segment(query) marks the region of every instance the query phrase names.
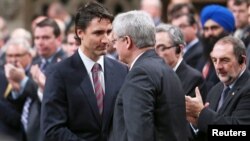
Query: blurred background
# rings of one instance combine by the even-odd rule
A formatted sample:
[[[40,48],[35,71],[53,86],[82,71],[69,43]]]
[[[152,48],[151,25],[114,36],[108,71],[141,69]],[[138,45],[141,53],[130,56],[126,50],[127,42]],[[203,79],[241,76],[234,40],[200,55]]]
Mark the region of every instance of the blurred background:
[[[48,9],[51,3],[55,2],[59,2],[62,4],[69,14],[74,15],[76,10],[80,3],[85,3],[89,1],[90,0],[0,0],[0,16],[4,18],[5,19],[8,26],[7,27],[10,32],[16,28],[24,28],[30,31],[31,29],[31,23],[34,18],[41,15],[47,15],[48,13]],[[139,9],[140,7],[140,0],[97,0],[102,3],[114,14],[130,10]],[[218,3],[224,5],[226,4],[226,0],[161,0],[163,5],[162,10],[162,15],[161,17],[162,21],[168,22],[167,21],[167,10],[170,3],[176,3],[186,1],[192,2],[195,7],[198,11],[205,5],[211,3]],[[59,7],[55,8],[55,14],[61,14],[59,13],[63,11]]]

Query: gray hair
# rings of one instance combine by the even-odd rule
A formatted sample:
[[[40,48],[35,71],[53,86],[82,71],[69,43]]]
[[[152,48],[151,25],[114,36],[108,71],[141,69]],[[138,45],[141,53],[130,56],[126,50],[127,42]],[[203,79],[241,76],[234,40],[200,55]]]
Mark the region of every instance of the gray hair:
[[[32,37],[31,33],[27,30],[23,28],[18,28],[16,29],[11,33],[10,38],[24,38],[30,43],[32,43]]]
[[[168,24],[161,24],[157,26],[156,29],[156,33],[161,32],[166,32],[169,36],[171,40],[174,45],[178,45],[181,44],[185,46],[186,44],[185,39],[184,41],[184,37],[181,31],[178,27]]]
[[[246,56],[246,48],[242,40],[237,38],[230,35],[228,36],[226,36],[217,41],[215,45],[218,44],[229,44],[233,46],[233,51],[235,56],[240,63],[241,61],[239,60],[242,60],[242,55],[245,56]]]
[[[27,40],[26,38],[11,38],[11,40],[10,38],[4,47],[4,51],[6,51],[9,46],[15,45],[23,47],[28,53],[31,53],[32,51],[31,45]]]
[[[138,11],[134,10],[135,11],[125,12],[127,13],[118,14],[115,18],[113,22],[113,30],[115,34],[119,37],[125,36],[129,36],[137,47],[139,48],[150,47],[154,46],[156,41],[155,40],[155,26],[153,21],[151,17],[147,13],[142,11]]]

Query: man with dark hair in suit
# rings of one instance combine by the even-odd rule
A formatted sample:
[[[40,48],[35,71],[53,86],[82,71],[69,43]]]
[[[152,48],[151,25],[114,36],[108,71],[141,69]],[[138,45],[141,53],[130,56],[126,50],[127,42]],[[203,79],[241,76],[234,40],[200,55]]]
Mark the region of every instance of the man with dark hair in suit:
[[[80,43],[79,49],[70,57],[53,66],[53,70],[46,81],[44,96],[42,103],[42,110],[41,119],[43,140],[48,141],[67,141],[71,140],[96,141],[106,141],[110,131],[111,126],[115,100],[126,75],[128,70],[126,66],[115,60],[104,56],[106,53],[106,49],[110,41],[108,37],[112,30],[112,24],[113,16],[100,4],[96,2],[90,2],[80,7],[76,15],[75,28],[77,39]]]
[[[186,108],[187,118],[192,124],[196,133],[198,140],[207,140],[208,129],[208,125],[250,125],[250,95],[249,97],[250,89],[250,74],[246,67],[246,51],[244,43],[239,39],[231,36],[227,36],[219,40],[215,45],[211,53],[211,58],[216,71],[217,76],[221,80],[209,91],[204,105],[202,100],[198,88],[196,91],[196,98],[191,98],[190,96],[186,96]]]
[[[48,66],[57,62],[67,57],[66,53],[63,51],[61,46],[62,40],[60,35],[61,33],[58,24],[54,20],[49,18],[45,18],[45,19],[38,23],[37,23],[33,32],[34,36],[34,41],[35,47],[37,51],[38,55],[38,57],[33,60],[33,64],[38,64],[39,67],[44,73],[46,69],[47,71]]]
[[[183,14],[178,17],[174,18],[171,23],[175,26],[179,27],[183,34],[184,38],[184,39],[187,44],[183,49],[183,58],[186,62],[189,65],[194,68],[196,68],[198,62],[202,56],[203,48],[199,39],[198,38],[199,26],[195,19],[193,15],[189,14]]]
[[[130,11],[130,12],[119,14],[115,19],[113,23],[113,42],[119,56],[119,59],[130,66],[130,70],[116,100],[111,138],[112,141],[157,141],[168,140],[183,141],[187,140],[186,128],[184,94],[180,81],[174,72],[156,53],[154,49],[155,41],[155,27],[153,21],[148,14],[142,11]]]

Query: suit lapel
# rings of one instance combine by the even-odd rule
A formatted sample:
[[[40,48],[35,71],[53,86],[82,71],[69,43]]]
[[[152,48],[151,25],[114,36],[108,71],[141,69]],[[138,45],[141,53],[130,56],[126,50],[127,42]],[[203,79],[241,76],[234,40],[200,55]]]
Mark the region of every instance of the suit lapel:
[[[224,110],[230,102],[234,97],[240,94],[241,93],[238,93],[240,90],[243,85],[244,87],[244,85],[247,81],[249,79],[249,75],[250,76],[248,71],[246,70],[240,77],[237,81],[232,89],[228,94],[228,95],[225,100],[220,110],[223,111],[224,111]]]
[[[114,85],[116,80],[114,79],[116,78],[112,77],[115,72],[114,67],[112,67],[113,63],[112,65],[110,61],[109,61],[107,57],[105,57],[104,60],[104,69],[105,75],[104,73],[105,81],[105,89],[104,104],[103,119],[102,119],[104,124],[109,123],[107,120],[110,120],[113,112],[113,108],[112,106],[115,101],[115,89]],[[107,125],[103,125],[104,128]]]
[[[90,106],[94,115],[99,123],[101,123],[101,117],[99,113],[99,108],[98,110],[97,102],[93,89],[92,84],[86,69],[78,53],[79,52],[76,52],[73,57],[73,62],[75,62],[74,66],[75,66],[78,71],[77,70],[77,74],[81,74],[80,76],[82,79],[82,83],[81,81],[80,87],[84,95],[85,95]]]
[[[220,98],[221,95],[224,87],[222,82],[220,82],[218,88],[215,89],[216,93],[213,93],[210,99],[213,99],[208,101],[209,103],[209,107],[214,110],[215,110],[216,112],[217,108]]]

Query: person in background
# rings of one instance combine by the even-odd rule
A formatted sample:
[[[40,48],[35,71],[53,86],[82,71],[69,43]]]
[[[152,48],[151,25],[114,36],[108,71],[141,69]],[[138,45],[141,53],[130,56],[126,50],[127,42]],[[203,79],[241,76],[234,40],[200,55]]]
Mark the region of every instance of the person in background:
[[[250,125],[250,99],[249,95],[250,91],[250,74],[246,67],[246,51],[244,43],[239,39],[231,36],[227,36],[222,38],[215,44],[211,53],[211,58],[216,71],[217,76],[220,80],[209,92],[206,99],[205,104],[202,100],[201,95],[198,89],[196,89],[196,97],[194,98],[186,95],[186,110],[187,118],[192,125],[196,136],[196,140],[206,141],[208,134],[208,125]]]
[[[230,34],[232,34],[235,28],[235,22],[234,17],[231,11],[224,7],[219,5],[215,5],[213,4],[204,7],[201,12],[200,19],[201,17],[202,31],[201,41],[203,48],[203,54],[202,58],[198,61],[197,65],[197,69],[201,72],[207,83],[209,89],[219,82],[219,80],[217,76],[212,62],[210,56],[210,54],[213,48],[215,43],[220,39]]]
[[[118,93],[128,71],[127,67],[116,60],[105,57],[107,47],[110,41],[108,37],[112,30],[112,23],[113,17],[104,6],[96,2],[90,2],[85,5],[81,5],[77,12],[75,22],[75,28],[77,39],[80,43],[78,50],[70,57],[53,66],[53,70],[46,80],[44,95],[42,103],[42,110],[41,119],[43,140],[48,141],[64,141],[75,140],[98,141],[107,141],[111,126],[115,100]]]
[[[31,76],[30,71],[32,60],[32,52],[31,45],[26,38],[11,38],[6,44],[6,63],[4,67],[5,69],[5,75],[7,79],[8,83],[5,91],[4,96],[12,105],[19,114],[19,121],[23,130],[25,134],[24,138],[28,141],[34,141],[32,140],[40,141],[40,108],[41,102],[37,94],[37,85],[33,80]],[[10,119],[13,118],[12,115],[7,115]]]
[[[53,19],[57,19],[63,22],[64,24],[65,29],[63,34],[66,35],[70,29],[70,27],[74,25],[74,17],[67,11],[66,7],[62,3],[58,1],[55,1],[51,3],[50,4],[48,8],[47,15],[48,17]]]
[[[5,44],[9,38],[9,31],[7,27],[6,20],[2,17],[0,15],[0,69],[3,69],[3,67],[5,63],[5,53],[4,48],[3,48]]]
[[[141,0],[140,6],[140,10],[147,12],[151,17],[153,20],[155,24],[155,25],[159,25],[161,22],[161,15],[162,5],[160,0]]]
[[[198,62],[202,56],[203,48],[201,42],[198,37],[199,27],[193,15],[191,14],[184,14],[172,19],[172,25],[176,26],[180,28],[184,36],[185,41],[187,44],[183,49],[183,58],[186,62],[189,65],[194,68],[196,68]]]
[[[63,47],[64,51],[66,52],[68,56],[72,56],[77,50],[79,47],[79,43],[75,38],[75,27],[73,26],[69,31],[67,34],[66,39],[66,43]]]
[[[185,48],[185,44],[184,37],[180,29],[179,28],[172,25],[164,24],[160,24],[160,25],[156,27],[156,43],[155,48],[158,55],[163,58],[166,63],[175,71],[181,81],[185,94],[194,97],[195,95],[195,87],[199,86],[199,88],[202,92],[202,97],[204,101],[207,93],[206,84],[204,78],[203,78],[201,73],[197,70],[188,65],[183,58],[183,49]]]
[[[177,141],[187,141],[185,110],[184,93],[180,81],[174,72],[156,53],[154,48],[155,42],[155,25],[148,13],[141,11],[129,11],[129,12],[118,14],[113,21],[113,42],[119,56],[120,60],[129,66],[130,70],[118,95],[116,100],[113,121],[113,128],[110,137],[110,141],[158,141],[171,139]]]

